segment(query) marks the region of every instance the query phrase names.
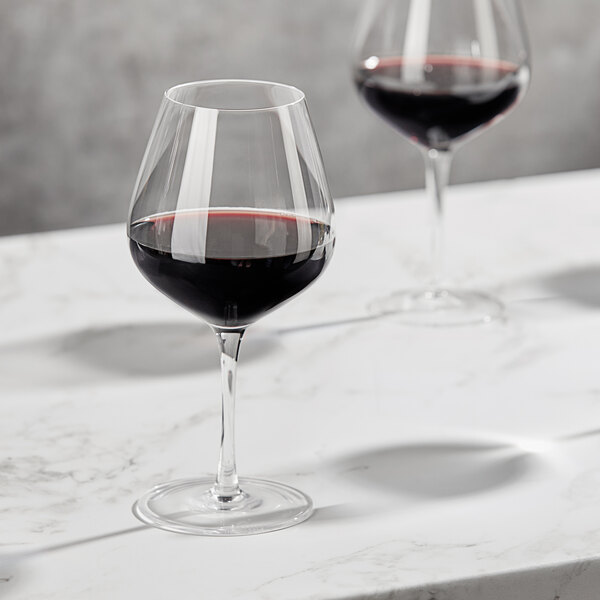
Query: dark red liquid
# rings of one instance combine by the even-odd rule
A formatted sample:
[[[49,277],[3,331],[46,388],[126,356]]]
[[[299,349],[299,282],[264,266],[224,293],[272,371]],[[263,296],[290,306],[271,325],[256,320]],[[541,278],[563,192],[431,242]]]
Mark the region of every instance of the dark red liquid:
[[[454,141],[484,125],[508,110],[516,101],[527,78],[527,73],[512,63],[464,57],[428,56],[421,61],[409,60],[396,57],[367,60],[356,73],[356,83],[359,91],[371,107],[381,116],[413,141],[430,148],[447,150]]]
[[[133,223],[130,228],[130,250],[137,267],[154,286],[177,303],[199,315],[212,325],[235,328],[249,324],[304,289],[322,272],[332,247],[328,226],[318,221],[286,213],[216,209],[205,211],[185,211],[156,215]]]

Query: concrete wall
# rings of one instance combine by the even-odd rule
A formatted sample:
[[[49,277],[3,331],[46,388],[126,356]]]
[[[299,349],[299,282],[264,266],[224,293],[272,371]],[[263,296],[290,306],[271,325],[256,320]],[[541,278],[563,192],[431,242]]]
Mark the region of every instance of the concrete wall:
[[[175,83],[208,78],[237,77],[276,80],[294,84],[306,91],[335,197],[422,186],[422,167],[419,152],[386,126],[358,101],[351,82],[348,56],[355,17],[362,0],[177,0],[2,0],[0,14],[0,234],[124,221],[131,190],[162,91]],[[533,82],[524,103],[506,120],[463,148],[457,156],[452,181],[459,182],[600,166],[600,3],[596,0],[523,0],[533,51]]]

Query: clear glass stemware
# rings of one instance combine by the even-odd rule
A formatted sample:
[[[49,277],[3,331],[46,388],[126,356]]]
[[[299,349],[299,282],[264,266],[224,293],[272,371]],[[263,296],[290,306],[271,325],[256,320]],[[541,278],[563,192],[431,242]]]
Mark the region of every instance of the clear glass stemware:
[[[372,303],[373,311],[380,313],[392,313],[406,322],[429,325],[455,325],[489,321],[503,313],[501,301],[481,292],[448,287],[443,267],[444,257],[444,192],[448,182],[453,152],[462,144],[501,119],[522,97],[530,80],[529,54],[524,25],[518,0],[372,0],[367,2],[360,18],[353,60],[354,78],[359,93],[373,110],[421,150],[426,166],[426,185],[432,206],[432,276],[425,289],[401,291]]]
[[[179,480],[155,486],[134,505],[134,514],[144,522],[170,531],[204,535],[243,535],[282,529],[307,519],[312,511],[312,502],[304,493],[281,483],[249,478],[238,479],[234,447],[234,412],[236,369],[241,340],[248,326],[310,285],[321,273],[334,250],[333,206],[321,158],[302,91],[277,83],[240,80],[192,82],[166,91],[143,160],[132,199],[128,225],[131,253],[136,265],[149,282],[168,297],[206,321],[215,332],[221,354],[222,390],[222,429],[220,455],[216,476]]]

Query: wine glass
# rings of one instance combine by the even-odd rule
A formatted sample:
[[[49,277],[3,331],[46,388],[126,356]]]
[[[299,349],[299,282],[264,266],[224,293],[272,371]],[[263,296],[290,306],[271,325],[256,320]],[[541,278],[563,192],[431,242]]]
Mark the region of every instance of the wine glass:
[[[426,185],[433,206],[432,229],[432,277],[426,289],[400,292],[372,304],[377,313],[394,313],[406,322],[429,325],[455,325],[489,321],[503,314],[503,305],[496,299],[482,292],[448,288],[445,282],[443,264],[443,196],[448,180],[453,151],[461,144],[500,120],[522,98],[529,81],[528,45],[518,0],[372,0],[366,5],[359,21],[353,65],[355,83],[360,94],[372,109],[422,151],[426,166]]]
[[[303,493],[284,484],[249,478],[238,480],[234,450],[234,406],[236,365],[245,328],[307,287],[320,275],[331,256],[334,241],[332,201],[303,93],[294,87],[276,83],[241,80],[217,80],[182,84],[165,92],[135,186],[128,223],[131,254],[136,265],[147,280],[169,298],[206,321],[216,335],[221,353],[222,391],[222,429],[220,455],[216,478],[204,477],[174,481],[155,486],[134,505],[134,514],[144,522],[166,530],[191,534],[224,536],[260,533],[292,526],[310,517],[313,502]]]

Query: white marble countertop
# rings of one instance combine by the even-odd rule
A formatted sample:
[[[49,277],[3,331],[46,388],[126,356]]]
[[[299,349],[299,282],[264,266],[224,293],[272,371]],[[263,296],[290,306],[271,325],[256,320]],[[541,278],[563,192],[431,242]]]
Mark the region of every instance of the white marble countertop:
[[[303,525],[270,534],[237,538],[205,538],[173,534],[140,526],[129,510],[133,501],[151,485],[170,479],[214,472],[219,434],[219,386],[217,345],[208,328],[161,296],[143,280],[130,260],[123,225],[5,238],[0,243],[0,596],[17,600],[214,598],[236,600],[378,599],[415,600],[589,600],[600,598],[600,189],[600,170],[454,187],[448,197],[448,269],[458,281],[495,292],[507,303],[507,321],[479,327],[428,329],[399,325],[390,319],[365,320],[368,301],[422,281],[428,267],[426,202],[422,191],[338,201],[337,250],[328,271],[310,290],[249,330],[242,349],[238,386],[237,427],[238,464],[241,475],[267,477],[293,485],[313,496],[317,513]]]

